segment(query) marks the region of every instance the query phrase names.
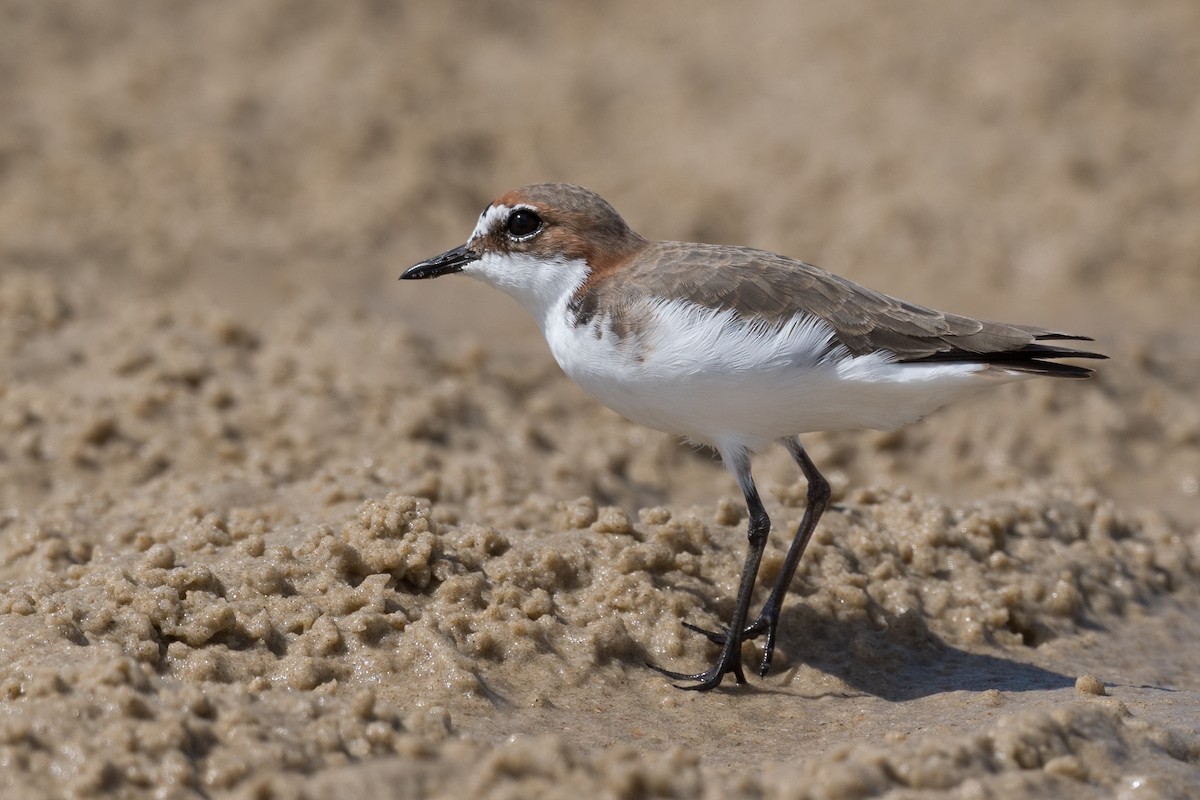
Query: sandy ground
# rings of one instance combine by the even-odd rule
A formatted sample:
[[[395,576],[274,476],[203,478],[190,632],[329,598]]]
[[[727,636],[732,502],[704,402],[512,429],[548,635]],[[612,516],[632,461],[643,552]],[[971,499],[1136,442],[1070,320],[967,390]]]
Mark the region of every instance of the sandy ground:
[[[0,4],[0,795],[16,797],[869,797],[1188,797],[1200,783],[1200,149],[1200,6],[1190,1],[1137,3],[517,3],[259,2],[76,4],[8,1]],[[730,610],[744,545],[740,496],[717,462],[600,408],[558,373],[533,324],[513,302],[462,278],[400,285],[402,268],[463,241],[484,203],[511,185],[562,179],[596,188],[648,237],[750,244],[804,258],[904,298],[968,314],[1088,332],[1111,357],[1092,382],[1033,382],[1000,388],[896,433],[848,432],[805,439],[836,493],[785,606],[775,674],[705,695],[679,692],[643,663],[701,668],[715,650],[678,623],[718,626]],[[781,451],[755,462],[776,529],[762,570],[772,578],[803,508],[805,487]]]

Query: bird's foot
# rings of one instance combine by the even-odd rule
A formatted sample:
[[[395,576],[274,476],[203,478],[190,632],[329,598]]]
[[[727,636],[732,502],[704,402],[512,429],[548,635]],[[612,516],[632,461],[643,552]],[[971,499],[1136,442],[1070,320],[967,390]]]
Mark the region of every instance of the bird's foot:
[[[647,666],[675,681],[688,682],[674,684],[676,688],[694,691],[709,691],[718,687],[726,674],[733,672],[736,683],[743,684],[747,683],[742,666],[740,648],[723,648],[721,656],[715,666],[703,672],[694,674],[682,673],[668,670],[647,661]]]
[[[760,663],[757,671],[760,677],[765,677],[769,671],[772,662],[775,646],[778,612],[772,613],[770,608],[764,608],[761,614],[751,623],[743,629],[739,643],[755,639],[765,633],[767,637]],[[683,621],[685,628],[703,635],[711,641],[719,645],[724,645],[727,638],[727,631],[711,631]]]

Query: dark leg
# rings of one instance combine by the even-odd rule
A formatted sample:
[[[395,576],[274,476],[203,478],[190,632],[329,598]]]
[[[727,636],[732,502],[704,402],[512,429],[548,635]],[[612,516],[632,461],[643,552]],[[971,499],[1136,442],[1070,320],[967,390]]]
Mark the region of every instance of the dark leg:
[[[801,469],[808,483],[807,508],[790,547],[782,570],[759,616],[743,630],[742,641],[751,640],[766,632],[767,638],[758,672],[764,678],[770,667],[774,651],[777,625],[785,596],[811,536],[830,499],[830,486],[817,469],[796,437],[781,440]],[[715,643],[724,644],[726,640],[726,633],[709,631],[685,622],[683,626],[706,636]]]
[[[749,638],[766,632],[767,638],[758,672],[760,676],[765,676],[770,669],[775,643],[777,626],[784,598],[806,547],[819,520],[826,508],[831,495],[830,486],[818,470],[802,446],[798,438],[794,436],[781,440],[800,468],[808,483],[806,511],[794,537],[780,574],[759,616],[745,631]]]
[[[707,671],[696,674],[676,673],[650,664],[655,669],[675,680],[694,681],[693,685],[679,686],[683,689],[706,691],[718,687],[726,673],[733,672],[738,683],[746,683],[741,664],[741,646],[746,636],[732,633],[744,631],[760,562],[770,530],[770,520],[760,499],[751,475],[749,453],[741,450],[731,454],[721,452],[727,466],[733,471],[744,494],[749,513],[748,532],[748,550],[745,560],[734,611],[726,635],[721,635],[722,650],[715,665]]]

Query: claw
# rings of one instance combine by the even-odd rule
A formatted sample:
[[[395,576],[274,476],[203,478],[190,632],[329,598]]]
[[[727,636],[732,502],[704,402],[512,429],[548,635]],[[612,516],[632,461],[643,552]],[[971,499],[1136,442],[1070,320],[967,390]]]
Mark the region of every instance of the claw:
[[[717,645],[724,645],[727,635],[723,632],[710,631],[687,622],[682,622],[683,627],[694,632],[701,634]]]
[[[649,662],[645,662],[647,666],[674,681],[682,681],[691,682],[690,685],[675,683],[673,687],[687,691],[709,691],[718,687],[727,672],[733,672],[737,683],[742,684],[747,682],[739,659],[732,667],[723,669],[718,665],[702,673],[690,674],[671,671]]]
[[[766,640],[764,644],[761,661],[757,671],[760,677],[765,677],[770,670],[776,643],[776,637],[777,617],[767,617],[765,608],[764,613],[757,618],[751,627],[756,627],[762,632],[766,632]]]
[[[770,669],[773,658],[774,648],[773,636],[768,633],[768,639],[764,647],[762,657],[757,672],[760,678],[765,678]]]

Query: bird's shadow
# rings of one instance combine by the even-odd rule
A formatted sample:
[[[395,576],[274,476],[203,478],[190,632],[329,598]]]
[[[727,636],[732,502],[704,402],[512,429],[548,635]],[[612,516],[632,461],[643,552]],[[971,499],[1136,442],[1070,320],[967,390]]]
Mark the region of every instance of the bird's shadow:
[[[1005,693],[1061,689],[1075,685],[1075,678],[1008,656],[997,648],[995,654],[972,652],[950,645],[930,629],[919,614],[894,615],[873,621],[864,614],[848,620],[829,618],[801,604],[785,610],[780,623],[780,649],[786,657],[772,671],[804,665],[839,678],[853,690],[891,701],[904,701],[952,691],[980,692],[994,689]]]

